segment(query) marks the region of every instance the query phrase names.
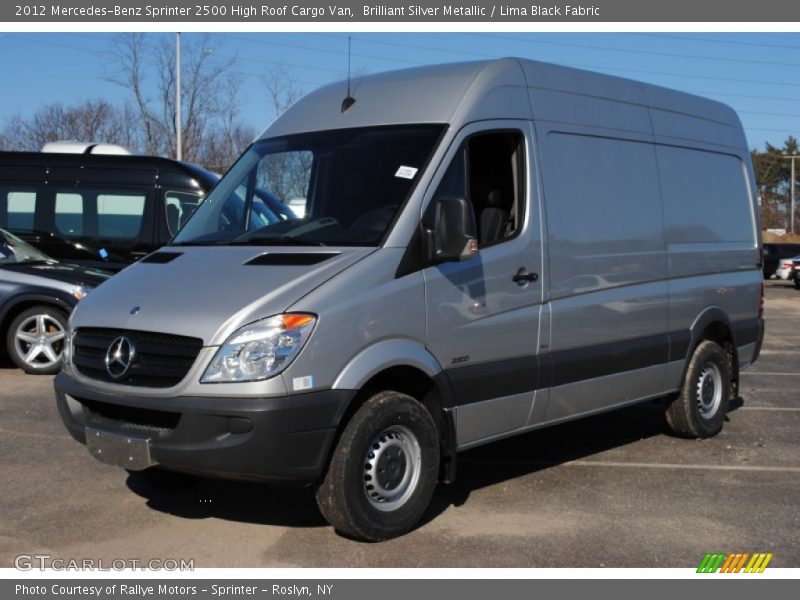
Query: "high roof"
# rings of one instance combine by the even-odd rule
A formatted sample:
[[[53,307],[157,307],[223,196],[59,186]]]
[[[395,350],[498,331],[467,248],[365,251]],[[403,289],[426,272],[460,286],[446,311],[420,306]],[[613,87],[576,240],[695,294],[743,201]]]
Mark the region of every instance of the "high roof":
[[[468,122],[485,119],[530,119],[534,114],[537,121],[624,130],[662,141],[689,140],[741,149],[746,147],[740,123],[734,111],[725,105],[708,99],[628,79],[526,59],[504,58],[495,60],[453,63],[394,71],[353,78],[351,94],[357,101],[349,110],[341,112],[342,102],[347,94],[347,81],[329,84],[304,96],[268,126],[261,137],[271,137],[311,131],[352,127],[416,123],[448,123],[457,128]]]
[[[453,123],[459,115],[459,109],[476,104],[476,99],[500,85],[517,90],[518,104],[510,108],[513,117],[530,118],[530,110],[525,91],[525,82],[518,62],[513,59],[456,63],[400,70],[353,78],[351,94],[357,101],[348,111],[341,112],[342,101],[347,96],[347,81],[327,85],[306,95],[275,120],[265,131],[264,136],[272,136],[305,131],[364,126],[417,123]]]

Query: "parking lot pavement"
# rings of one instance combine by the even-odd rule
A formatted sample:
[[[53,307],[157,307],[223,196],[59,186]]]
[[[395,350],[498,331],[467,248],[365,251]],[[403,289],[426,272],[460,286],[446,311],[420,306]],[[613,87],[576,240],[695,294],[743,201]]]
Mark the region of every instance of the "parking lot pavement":
[[[440,487],[425,524],[407,536],[380,544],[359,543],[337,537],[318,514],[310,490],[269,489],[257,484],[181,479],[169,490],[151,488],[124,472],[93,460],[63,429],[53,403],[50,378],[27,376],[5,364],[0,367],[0,516],[0,567],[12,566],[15,555],[41,553],[65,559],[194,559],[196,567],[274,566],[359,566],[695,567],[706,552],[774,552],[771,566],[800,567],[800,297],[800,292],[786,282],[767,281],[767,334],[760,361],[742,375],[740,396],[721,435],[706,441],[681,440],[665,435],[658,406],[650,403],[510,439],[463,453],[456,484]]]

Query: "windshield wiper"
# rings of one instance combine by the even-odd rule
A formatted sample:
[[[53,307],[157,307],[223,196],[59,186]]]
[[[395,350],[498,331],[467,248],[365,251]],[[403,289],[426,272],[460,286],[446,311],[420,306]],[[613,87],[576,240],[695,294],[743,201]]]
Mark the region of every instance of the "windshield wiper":
[[[228,245],[278,245],[288,246],[292,245],[301,246],[326,246],[325,242],[304,240],[289,236],[257,236],[248,238],[235,240],[228,242]]]

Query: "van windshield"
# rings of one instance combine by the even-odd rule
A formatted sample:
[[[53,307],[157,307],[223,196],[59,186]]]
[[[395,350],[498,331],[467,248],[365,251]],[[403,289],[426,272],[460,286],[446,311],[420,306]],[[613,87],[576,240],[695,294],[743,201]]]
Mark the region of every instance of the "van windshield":
[[[7,231],[0,229],[0,265],[5,264],[15,264],[41,262],[56,262],[48,256]]]
[[[433,152],[444,127],[440,125],[356,128],[309,133],[258,141],[244,154],[216,186],[175,237],[172,245],[316,245],[375,246],[379,244],[422,173],[423,168]]]

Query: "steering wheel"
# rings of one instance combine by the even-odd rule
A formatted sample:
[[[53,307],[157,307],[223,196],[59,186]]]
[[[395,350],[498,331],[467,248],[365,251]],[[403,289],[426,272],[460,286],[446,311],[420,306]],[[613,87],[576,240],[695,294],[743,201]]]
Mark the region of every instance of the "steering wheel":
[[[351,224],[349,228],[352,230],[358,230],[385,231],[394,216],[398,206],[396,205],[386,205],[375,209],[371,210],[356,218]]]

